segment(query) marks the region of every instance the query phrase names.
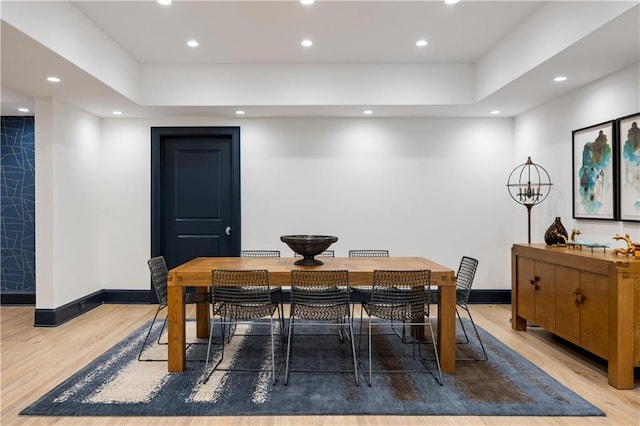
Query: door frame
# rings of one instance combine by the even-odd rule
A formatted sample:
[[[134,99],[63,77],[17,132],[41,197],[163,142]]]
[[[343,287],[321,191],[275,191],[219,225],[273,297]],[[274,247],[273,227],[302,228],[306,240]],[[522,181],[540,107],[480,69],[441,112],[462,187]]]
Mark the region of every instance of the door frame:
[[[241,218],[240,169],[240,126],[219,126],[217,127],[151,127],[151,257],[161,255],[164,240],[163,223],[163,193],[164,177],[162,173],[164,160],[163,155],[163,145],[165,138],[177,136],[198,137],[206,138],[208,136],[226,136],[231,138],[231,159],[232,213],[231,223],[232,231],[232,251],[235,255],[239,255],[241,242]],[[155,300],[155,294],[152,290],[153,297]]]

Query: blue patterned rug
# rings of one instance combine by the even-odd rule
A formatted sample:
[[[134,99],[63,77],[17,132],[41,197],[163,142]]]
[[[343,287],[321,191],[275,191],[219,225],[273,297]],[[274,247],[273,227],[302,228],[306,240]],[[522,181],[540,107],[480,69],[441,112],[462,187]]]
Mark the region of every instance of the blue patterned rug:
[[[205,365],[202,361],[206,353],[206,344],[191,345],[187,352],[187,368],[184,373],[167,373],[167,362],[138,362],[137,355],[148,327],[147,323],[95,360],[23,410],[21,415],[74,416],[207,416],[230,415],[418,415],[505,416],[605,416],[602,411],[564,386],[483,330],[479,330],[489,357],[489,361],[458,361],[456,373],[443,373],[444,385],[440,386],[435,379],[412,354],[412,345],[404,343],[394,333],[374,337],[374,370],[410,369],[407,373],[374,373],[372,387],[368,386],[361,371],[359,386],[355,386],[349,342],[341,344],[333,328],[315,327],[310,331],[297,326],[292,352],[292,369],[287,386],[283,385],[283,370],[276,385],[272,385],[269,372],[230,371],[239,368],[265,370],[269,365],[270,341],[265,326],[238,326],[225,354],[221,367],[227,370],[213,372],[207,384],[199,384]],[[158,320],[154,325],[151,338],[154,343],[144,352],[143,357],[166,359],[167,346],[155,344],[162,323]],[[457,345],[459,358],[478,357],[482,351],[473,336],[470,343]],[[194,341],[194,322],[187,323],[187,341]],[[423,345],[422,354],[427,358],[433,357],[433,345]],[[300,371],[313,369],[328,369],[351,371],[326,373]],[[435,360],[428,360],[427,365],[433,373],[436,368]],[[366,356],[366,339],[361,346]],[[296,335],[307,332],[320,335]],[[358,331],[357,320],[354,329]]]

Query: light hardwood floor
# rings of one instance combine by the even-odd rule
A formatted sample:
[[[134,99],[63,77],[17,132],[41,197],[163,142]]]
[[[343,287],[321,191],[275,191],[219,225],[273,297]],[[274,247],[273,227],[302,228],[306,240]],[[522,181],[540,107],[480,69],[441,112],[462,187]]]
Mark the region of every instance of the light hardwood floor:
[[[565,385],[606,412],[607,417],[449,417],[355,416],[191,417],[55,417],[17,416],[20,410],[115,344],[153,316],[156,307],[144,305],[104,305],[55,328],[33,328],[33,308],[17,307],[0,307],[1,393],[1,425],[15,425],[249,425],[253,426],[344,425],[363,426],[388,425],[640,425],[640,383],[636,382],[636,389],[621,391],[607,385],[605,366],[555,338],[543,329],[530,328],[528,332],[513,332],[510,326],[510,305],[472,305],[471,309],[476,323]]]

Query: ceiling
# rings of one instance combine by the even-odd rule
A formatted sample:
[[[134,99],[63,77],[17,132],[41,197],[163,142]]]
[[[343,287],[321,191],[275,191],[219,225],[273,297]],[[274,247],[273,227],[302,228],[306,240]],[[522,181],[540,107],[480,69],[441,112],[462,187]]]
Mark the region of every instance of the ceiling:
[[[375,117],[466,116],[490,116],[490,110],[500,109],[502,117],[514,116],[640,61],[640,15],[638,2],[592,1],[583,2],[519,1],[463,1],[453,6],[440,1],[362,1],[318,0],[308,7],[295,0],[265,1],[175,1],[169,7],[150,1],[3,2],[1,9],[2,115],[19,115],[18,106],[34,107],[34,98],[56,98],[100,117],[112,117],[116,108],[128,117],[175,116],[209,116],[234,117],[236,109],[246,110],[245,117],[306,116],[360,117],[364,109],[372,110]],[[43,78],[53,73],[62,77],[62,83],[50,84]],[[304,37],[313,40],[314,45],[306,49],[299,44]],[[553,83],[552,77],[562,74],[569,78],[563,83]],[[185,45],[190,38],[201,43],[196,49]],[[425,48],[414,45],[419,38],[429,41]]]

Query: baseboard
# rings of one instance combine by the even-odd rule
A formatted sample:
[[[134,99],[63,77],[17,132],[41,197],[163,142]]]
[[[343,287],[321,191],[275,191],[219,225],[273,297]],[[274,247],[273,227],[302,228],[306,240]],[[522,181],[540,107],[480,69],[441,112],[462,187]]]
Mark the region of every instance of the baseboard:
[[[511,290],[487,290],[483,289],[475,290],[472,289],[469,297],[468,304],[511,304]]]
[[[39,327],[55,327],[80,315],[102,304],[102,290],[76,300],[54,309],[35,309],[34,318],[34,326]]]
[[[468,302],[470,304],[511,304],[511,290],[471,290]],[[286,303],[290,303],[290,290],[286,289],[283,289],[282,294],[282,302]],[[362,293],[355,293],[352,298],[353,301],[358,302],[362,302],[366,296]],[[432,302],[437,304],[438,298],[437,290],[432,291]]]
[[[156,295],[149,290],[102,290],[103,299],[103,303],[108,304],[144,304],[157,303],[151,297]]]
[[[35,293],[0,293],[0,306],[23,305],[35,305],[36,297]]]
[[[58,308],[52,309],[35,309],[34,326],[43,327],[55,327],[80,315],[102,304],[146,304],[155,303],[154,298],[154,294],[149,290],[101,290],[90,295],[83,297]],[[511,290],[472,290],[469,299],[469,304],[507,304],[511,303]],[[287,289],[282,291],[282,300],[285,304],[290,302],[290,291]],[[437,303],[437,292],[434,290],[432,298],[433,303]]]
[[[90,295],[86,296],[54,309],[36,309],[34,316],[34,326],[39,327],[55,327],[80,315],[102,304],[147,304],[152,303],[152,292],[149,290],[101,290]]]

